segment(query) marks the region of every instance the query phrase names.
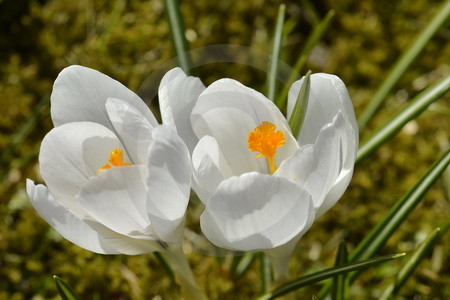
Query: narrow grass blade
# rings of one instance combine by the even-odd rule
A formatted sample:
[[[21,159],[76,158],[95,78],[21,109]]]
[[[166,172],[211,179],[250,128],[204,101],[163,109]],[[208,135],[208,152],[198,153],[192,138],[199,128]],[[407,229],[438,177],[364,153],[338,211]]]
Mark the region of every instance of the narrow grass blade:
[[[272,271],[270,261],[268,257],[265,253],[262,252],[257,254],[260,259],[260,272],[261,292],[265,294],[268,290],[272,282]]]
[[[78,300],[80,299],[70,286],[64,281],[60,278],[58,276],[54,275],[53,277],[58,293],[61,297],[64,300]]]
[[[166,13],[169,25],[174,48],[177,58],[179,65],[187,74],[191,74],[192,65],[192,61],[188,51],[188,43],[185,37],[185,31],[184,24],[180,9],[179,2],[178,0],[165,0]]]
[[[168,262],[160,252],[153,252],[153,253],[158,260],[161,265],[164,269],[171,280],[172,283],[175,284],[175,275],[171,267]]]
[[[332,294],[332,299],[335,300],[342,300],[346,299],[346,285],[347,283],[346,278],[346,274],[343,274],[336,276],[333,279]],[[339,247],[336,258],[335,267],[338,267],[344,265],[348,263],[348,256],[347,247],[345,241],[342,241],[339,246]]]
[[[272,49],[272,54],[270,63],[269,67],[269,71],[267,74],[267,94],[268,99],[274,101],[276,93],[277,85],[278,64],[279,62],[282,44],[283,34],[283,27],[285,16],[285,5],[281,4],[279,7],[277,19],[275,29],[273,40]]]
[[[300,0],[301,4],[305,7],[306,10],[309,14],[313,25],[318,25],[318,24],[320,21],[319,14],[317,11],[317,10],[312,3],[311,0]]]
[[[382,104],[395,85],[415,59],[425,47],[438,30],[443,26],[450,15],[450,0],[448,0],[443,3],[441,7],[437,8],[437,12],[432,19],[432,20],[421,32],[413,43],[403,54],[392,68],[386,78],[375,93],[368,105],[358,119],[360,131],[365,128],[366,125]]]
[[[289,76],[289,77],[280,94],[277,98],[275,102],[277,106],[281,110],[283,110],[285,106],[289,90],[291,86],[298,78],[298,74],[300,74],[305,64],[310,53],[320,40],[326,31],[330,24],[332,19],[335,15],[335,11],[330,10],[321,22],[314,28],[312,32],[309,36],[295,64],[293,72]]]
[[[278,288],[272,292],[261,297],[259,300],[263,300],[274,299],[301,288],[307,286],[314,284],[329,278],[353,271],[357,270],[361,270],[369,267],[375,265],[394,259],[396,259],[405,255],[404,252],[400,254],[396,254],[379,257],[353,263],[346,264],[342,266],[329,268],[323,270],[294,280]]]
[[[394,299],[399,290],[404,284],[412,274],[416,267],[421,263],[425,256],[430,250],[434,245],[440,236],[440,228],[436,228],[418,248],[401,269],[398,274],[396,278],[394,283],[389,286],[385,291],[380,299],[381,300]]]
[[[352,262],[363,259],[366,259],[374,255],[385,243],[407,217],[412,210],[418,205],[423,198],[425,194],[429,189],[446,169],[450,163],[450,148],[438,158],[425,174],[394,206],[388,213],[370,232],[349,255],[349,261]],[[319,299],[323,299],[330,291],[331,284],[326,284],[322,289],[319,295]],[[356,272],[349,275],[350,282],[356,278],[359,273]]]
[[[381,145],[402,129],[406,123],[420,115],[429,105],[438,100],[447,92],[450,90],[450,73],[449,73],[438,81],[424,90],[419,94],[400,112],[363,142],[359,149],[356,161],[358,163],[367,157]]]
[[[291,128],[292,135],[296,138],[299,136],[305,117],[308,104],[309,95],[310,91],[310,77],[311,71],[309,71],[305,76],[303,83],[299,91],[298,97],[289,120],[289,124]]]
[[[255,260],[256,256],[256,253],[252,252],[246,252],[244,255],[240,256],[236,256],[234,257],[231,269],[232,272],[235,276],[239,277],[245,274],[245,273],[250,267]]]

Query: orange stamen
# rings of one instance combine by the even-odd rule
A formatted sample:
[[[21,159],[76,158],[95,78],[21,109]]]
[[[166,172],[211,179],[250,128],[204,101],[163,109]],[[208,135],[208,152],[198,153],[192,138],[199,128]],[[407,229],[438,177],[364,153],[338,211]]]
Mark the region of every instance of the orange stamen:
[[[270,122],[264,120],[262,123],[249,133],[247,141],[249,150],[256,152],[260,152],[255,156],[258,157],[265,156],[267,160],[269,168],[270,173],[273,174],[277,169],[274,159],[277,149],[285,144],[285,136],[282,130],[276,130],[276,126]]]
[[[98,174],[104,170],[111,169],[112,167],[116,167],[129,166],[133,164],[126,162],[124,162],[123,157],[123,150],[119,148],[117,148],[110,152],[108,162],[101,167],[101,168],[97,170],[97,174]]]

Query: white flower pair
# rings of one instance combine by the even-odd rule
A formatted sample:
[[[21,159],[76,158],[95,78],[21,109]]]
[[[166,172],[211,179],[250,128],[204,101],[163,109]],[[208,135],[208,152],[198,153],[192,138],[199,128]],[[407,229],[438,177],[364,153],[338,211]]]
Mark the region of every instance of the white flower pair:
[[[181,244],[184,221],[191,185],[205,206],[201,219],[202,230],[207,238],[218,246],[235,250],[271,249],[287,244],[295,244],[316,218],[324,213],[342,196],[352,176],[358,141],[358,132],[353,108],[344,85],[336,76],[324,74],[311,74],[311,85],[306,116],[299,137],[294,137],[285,118],[276,105],[261,94],[230,79],[222,79],[205,88],[199,79],[187,76],[178,68],[169,71],[162,80],[159,91],[160,106],[163,125],[159,125],[151,112],[140,98],[120,83],[97,71],[79,66],[72,66],[62,71],[55,82],[51,98],[51,114],[55,127],[43,139],[39,157],[41,173],[48,187],[27,181],[27,191],[32,204],[40,215],[68,240],[88,250],[105,254],[142,254]],[[293,83],[289,94],[287,115],[290,116],[303,80]]]

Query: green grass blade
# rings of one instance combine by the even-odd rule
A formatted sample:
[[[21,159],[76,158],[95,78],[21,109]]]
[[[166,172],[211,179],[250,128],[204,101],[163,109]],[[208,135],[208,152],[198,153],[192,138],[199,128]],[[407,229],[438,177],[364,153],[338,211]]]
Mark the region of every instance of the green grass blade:
[[[349,257],[350,262],[368,258],[374,255],[384,244],[406,218],[409,214],[420,202],[427,191],[436,181],[446,169],[450,163],[450,148],[438,158],[425,174],[394,206],[383,219],[371,231],[358,245],[351,253]],[[322,289],[319,295],[319,299],[323,299],[330,291],[331,284],[326,284]],[[349,275],[351,281],[357,277],[358,273],[356,272]]]
[[[260,259],[260,271],[261,293],[266,293],[269,289],[270,286],[272,282],[272,271],[270,261],[268,257],[265,253],[262,252],[257,254]]]
[[[336,276],[333,279],[332,294],[332,299],[335,300],[342,300],[346,299],[345,294],[346,296],[346,286],[347,282],[346,278],[346,274],[343,274]],[[344,265],[348,263],[348,256],[347,247],[345,241],[342,241],[339,246],[339,247],[336,258],[335,267],[340,267],[338,266]]]
[[[310,76],[311,72],[309,71],[305,76],[303,83],[301,87],[294,107],[291,115],[289,119],[289,124],[291,128],[292,135],[296,138],[299,136],[305,117],[307,109],[309,96],[310,92]]]
[[[353,263],[346,264],[342,266],[329,268],[323,270],[294,280],[278,288],[272,292],[261,297],[259,300],[263,300],[274,299],[301,288],[307,286],[314,284],[332,277],[336,276],[353,271],[360,270],[367,268],[371,266],[404,256],[404,252],[400,254],[396,254],[379,257]]]
[[[356,164],[367,157],[381,145],[402,129],[406,123],[420,115],[429,105],[438,100],[448,91],[450,90],[450,73],[449,73],[438,81],[424,90],[419,94],[400,112],[388,122],[369,137],[369,138],[362,142],[357,155]]]
[[[175,52],[177,56],[177,58],[179,65],[187,74],[191,74],[192,65],[192,61],[188,51],[188,43],[185,37],[185,31],[184,24],[179,5],[179,1],[175,0],[166,0],[165,2],[166,14],[168,21]]]
[[[231,269],[234,275],[238,277],[239,277],[245,274],[255,260],[256,256],[256,252],[247,252],[242,256],[236,256],[233,260],[233,264]]]
[[[421,263],[425,256],[431,249],[434,245],[440,236],[440,228],[436,228],[418,248],[406,263],[401,269],[398,274],[396,278],[394,283],[389,286],[385,291],[380,299],[381,300],[394,299],[399,290],[404,284],[412,274],[416,267]]]
[[[298,74],[300,74],[306,62],[308,57],[312,50],[320,40],[326,31],[330,24],[333,17],[334,17],[335,13],[333,10],[330,10],[321,22],[314,28],[312,32],[309,36],[302,50],[302,51],[295,64],[293,72],[289,76],[289,77],[280,94],[277,98],[275,102],[277,106],[281,110],[285,107],[288,94],[291,86],[298,78]]]
[[[64,300],[78,300],[80,299],[70,286],[64,281],[60,278],[58,276],[54,275],[53,277],[58,293],[61,297]]]
[[[283,27],[285,16],[285,5],[281,4],[279,7],[278,13],[273,40],[272,49],[272,54],[270,63],[269,67],[269,71],[267,74],[267,96],[270,100],[274,101],[276,96],[277,84],[277,80],[278,68],[281,50],[282,45],[283,33]]]
[[[425,47],[438,30],[444,25],[450,14],[450,0],[446,0],[438,9],[431,22],[424,28],[410,47],[405,51],[392,68],[386,78],[375,93],[375,94],[367,106],[358,119],[360,131],[363,129],[382,104],[395,85],[415,59]]]
[[[352,261],[358,260],[370,257],[376,253],[392,234],[406,218],[411,211],[419,204],[425,194],[445,170],[450,163],[450,147],[446,152],[441,155],[438,160],[434,163],[426,173],[394,206],[385,217],[366,237],[352,252],[349,258]]]
[[[175,275],[169,263],[164,257],[161,253],[156,251],[157,252],[153,252],[154,256],[156,257],[163,268],[164,269],[171,280],[172,283],[175,284]]]

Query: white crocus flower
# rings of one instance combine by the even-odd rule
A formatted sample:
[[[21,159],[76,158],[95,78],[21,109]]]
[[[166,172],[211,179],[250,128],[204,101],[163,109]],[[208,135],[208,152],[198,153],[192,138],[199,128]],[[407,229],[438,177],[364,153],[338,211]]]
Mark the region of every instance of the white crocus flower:
[[[294,137],[286,119],[274,103],[261,94],[231,79],[224,79],[214,82],[200,95],[191,115],[191,123],[199,141],[192,155],[193,171],[200,197],[205,206],[201,219],[201,228],[208,239],[217,246],[235,250],[249,250],[272,249],[278,258],[286,256],[312,224],[313,220],[324,213],[342,196],[351,179],[358,143],[358,132],[354,111],[345,86],[338,77],[326,74],[313,74],[311,78],[309,101],[303,126],[299,137]],[[303,79],[292,85],[288,100],[288,118],[297,99]]]
[[[181,246],[184,219],[189,198],[191,176],[189,152],[184,142],[170,126],[159,125],[150,110],[138,96],[117,81],[97,71],[79,66],[72,66],[63,70],[56,79],[51,97],[51,116],[55,127],[47,134],[42,142],[39,157],[41,173],[46,185],[35,185],[31,180],[27,180],[27,190],[31,203],[40,215],[65,238],[85,249],[102,254],[115,254],[119,253],[132,255],[164,250],[172,245]]]

